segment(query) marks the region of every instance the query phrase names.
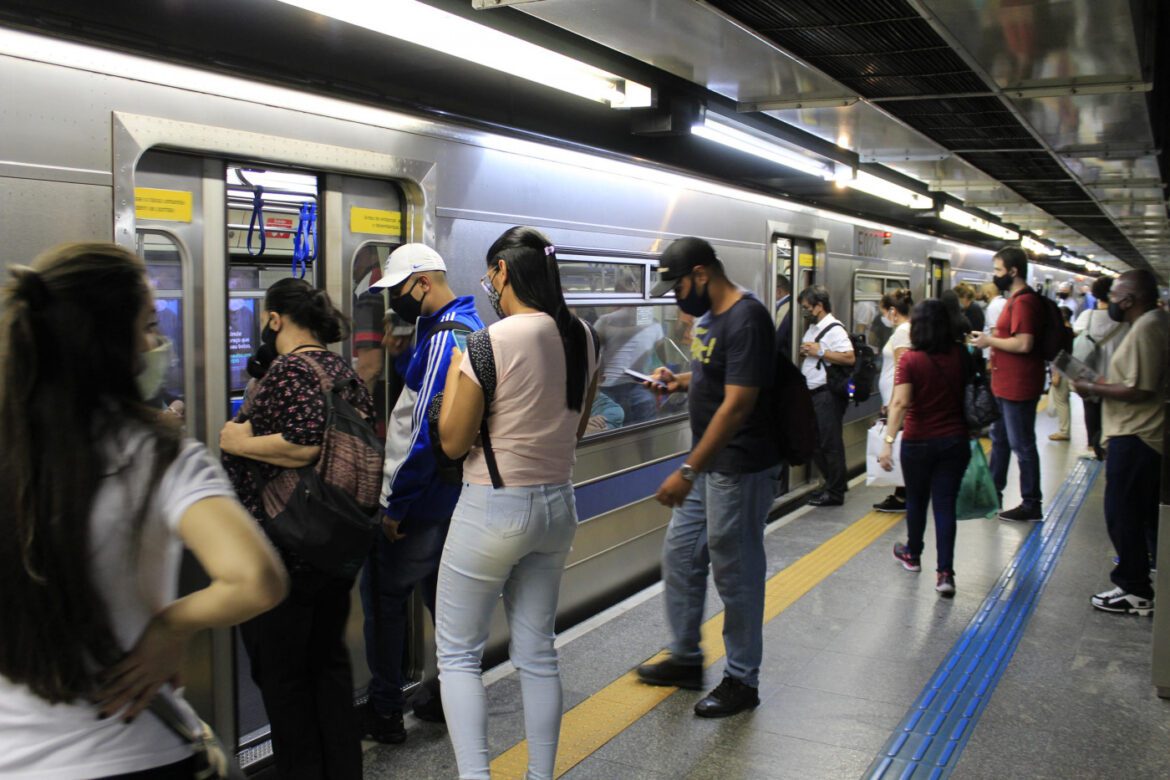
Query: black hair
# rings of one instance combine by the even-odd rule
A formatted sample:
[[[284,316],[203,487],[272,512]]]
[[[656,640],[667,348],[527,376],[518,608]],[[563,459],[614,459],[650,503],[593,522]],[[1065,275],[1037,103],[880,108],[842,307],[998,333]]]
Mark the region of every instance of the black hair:
[[[786,295],[791,293],[791,283],[786,275],[781,274],[776,276],[776,284],[777,292],[785,294]]]
[[[331,344],[347,338],[351,331],[349,319],[333,305],[329,295],[325,290],[315,288],[303,279],[287,277],[279,280],[268,288],[264,301],[265,310],[289,317],[298,325],[307,329],[324,344]]]
[[[0,466],[0,614],[0,674],[53,704],[92,695],[100,674],[125,654],[111,625],[111,608],[94,584],[91,527],[92,504],[104,479],[115,479],[102,447],[139,426],[150,432],[150,475],[145,491],[124,508],[135,566],[140,551],[141,533],[157,485],[179,451],[180,431],[143,400],[134,378],[141,367],[141,318],[151,300],[144,265],[132,252],[107,242],[64,245],[37,258],[30,267],[12,266],[0,300]]]
[[[1000,259],[1003,264],[1006,271],[1016,269],[1016,275],[1021,279],[1026,281],[1028,264],[1028,257],[1026,252],[1021,247],[1006,247],[1000,250],[993,256],[993,260],[996,258]]]
[[[814,285],[803,289],[798,298],[798,302],[807,304],[811,307],[815,307],[818,304],[822,305],[826,313],[832,313],[832,307],[829,293],[826,287],[822,285]]]
[[[899,288],[886,293],[882,298],[880,304],[883,311],[893,308],[897,310],[902,316],[909,316],[914,303],[911,290],[904,288]]]
[[[588,339],[586,335],[586,325],[572,314],[564,299],[554,245],[543,234],[533,228],[518,226],[506,230],[489,248],[486,258],[488,269],[496,268],[501,260],[506,263],[509,284],[518,300],[525,305],[549,315],[555,322],[563,344],[567,375],[566,388],[566,404],[572,411],[580,411],[583,405],[588,369]]]
[[[970,323],[962,310],[962,306],[957,293],[953,290],[944,290],[940,295],[939,299],[945,307],[951,321],[951,325],[957,339],[971,331]]]
[[[916,305],[911,312],[911,330],[910,335],[912,348],[931,354],[947,353],[953,348],[961,334],[957,332],[950,312],[942,300],[928,299]]]
[[[1149,269],[1135,269],[1125,272],[1120,279],[1129,283],[1132,289],[1132,293],[1136,301],[1149,308],[1156,306],[1158,299],[1158,292],[1157,279]]]
[[[1113,285],[1113,277],[1104,276],[1096,279],[1091,286],[1091,295],[1099,301],[1106,301]]]

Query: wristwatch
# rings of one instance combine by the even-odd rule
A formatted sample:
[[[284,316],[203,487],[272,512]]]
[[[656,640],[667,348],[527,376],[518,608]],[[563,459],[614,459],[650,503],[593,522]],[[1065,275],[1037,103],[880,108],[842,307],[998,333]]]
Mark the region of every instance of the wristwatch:
[[[819,347],[818,359],[819,358],[824,358],[826,352],[825,348],[823,344],[822,343]]]
[[[894,444],[896,440],[894,436],[891,436],[887,434],[884,437],[885,443],[890,445]]]
[[[684,463],[679,469],[680,476],[685,480],[693,483],[697,475],[697,473],[693,467]]]

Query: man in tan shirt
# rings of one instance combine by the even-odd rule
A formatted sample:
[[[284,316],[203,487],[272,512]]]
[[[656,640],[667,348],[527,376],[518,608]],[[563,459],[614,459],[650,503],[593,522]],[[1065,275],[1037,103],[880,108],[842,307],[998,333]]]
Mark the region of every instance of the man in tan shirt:
[[[1119,561],[1110,576],[1116,588],[1092,596],[1091,605],[1104,612],[1151,614],[1154,595],[1150,580],[1151,557],[1155,555],[1168,362],[1170,358],[1170,315],[1157,307],[1157,282],[1149,270],[1134,270],[1121,275],[1109,292],[1109,315],[1115,322],[1128,322],[1131,328],[1110,360],[1107,376],[1095,382],[1077,381],[1075,387],[1079,393],[1103,398],[1103,435],[1107,443],[1105,510],[1107,528]]]

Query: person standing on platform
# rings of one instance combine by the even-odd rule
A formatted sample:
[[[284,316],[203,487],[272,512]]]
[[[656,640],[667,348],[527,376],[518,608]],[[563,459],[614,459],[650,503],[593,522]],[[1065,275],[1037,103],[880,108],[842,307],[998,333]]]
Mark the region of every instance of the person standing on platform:
[[[423,600],[433,617],[435,610],[436,575],[452,512],[461,492],[459,486],[440,480],[426,415],[434,397],[443,391],[456,339],[452,331],[432,333],[441,322],[458,322],[467,333],[483,328],[472,296],[456,297],[447,283],[445,262],[435,250],[421,243],[409,243],[395,249],[387,258],[382,278],[371,287],[389,290],[391,309],[406,323],[415,327],[416,340],[403,377],[404,385],[393,410],[388,428],[381,500],[383,533],[378,537],[361,577],[366,659],[371,673],[368,700],[361,714],[363,734],[383,743],[400,743],[406,739],[403,717],[403,664],[406,641],[409,599],[416,586],[422,585]],[[442,722],[443,713],[436,681],[431,680],[413,708],[422,720]]]
[[[1070,440],[1071,428],[1070,388],[1068,381],[1054,369],[1051,372],[1051,383],[1049,393],[1049,401],[1052,405],[1058,422],[1058,430],[1052,433],[1048,437],[1050,441],[1059,442],[1066,442]],[[1065,336],[1066,350],[1071,353],[1074,335],[1072,327],[1072,320],[1071,309],[1061,305],[1060,309]]]
[[[786,359],[791,360],[792,344],[792,313],[791,286],[787,277],[779,274],[776,279],[776,293],[777,299],[775,320],[777,325],[776,335],[778,352]]]
[[[673,510],[662,553],[666,614],[671,636],[668,659],[638,667],[637,676],[645,684],[700,689],[704,681],[700,633],[709,567],[725,607],[723,636],[727,652],[723,680],[693,708],[697,716],[712,718],[728,716],[758,706],[766,566],[763,530],[772,503],[780,458],[768,422],[776,354],[773,320],[764,304],[729,278],[709,242],[689,236],[673,242],[659,259],[659,278],[651,297],[658,297],[673,289],[679,309],[695,317],[691,372],[677,374],[660,367],[653,374],[661,392],[688,392],[693,445],[682,466],[661,484],[655,498]]]
[[[1091,341],[1093,358],[1090,367],[1099,372],[1107,370],[1114,352],[1129,329],[1128,322],[1114,322],[1108,314],[1108,296],[1113,284],[1112,277],[1101,277],[1095,281],[1085,300],[1094,300],[1094,306],[1081,312],[1074,323],[1073,329],[1078,339],[1087,339]],[[1102,406],[1100,397],[1088,395],[1082,397],[1089,450],[1095,459],[1105,460],[1105,451],[1101,441]]]
[[[800,348],[800,354],[803,359],[801,367],[813,399],[819,433],[818,445],[814,455],[814,462],[824,481],[824,488],[809,499],[809,504],[815,506],[839,506],[843,504],[847,486],[845,452],[843,441],[843,420],[848,400],[833,393],[828,384],[828,366],[833,365],[852,366],[856,360],[848,331],[842,323],[831,314],[832,306],[828,290],[822,284],[805,288],[798,298],[807,327]]]
[[[1078,304],[1073,294],[1073,285],[1069,282],[1062,282],[1058,285],[1056,294],[1057,300],[1057,304],[1060,308],[1065,309],[1069,312],[1070,319],[1076,316],[1078,309]]]
[[[894,393],[896,369],[903,355],[911,348],[910,315],[913,304],[911,291],[907,289],[897,289],[885,294],[881,301],[883,323],[894,330],[882,348],[882,366],[879,381],[879,389],[882,403],[881,414],[883,418],[887,417]],[[906,511],[906,490],[904,486],[897,486],[895,491],[881,502],[873,505],[874,509],[881,512],[898,513]]]
[[[971,283],[961,282],[953,289],[958,297],[962,313],[966,317],[971,330],[983,331],[985,327],[985,313],[975,300],[976,294],[975,288]]]
[[[1000,519],[1010,521],[1039,520],[1043,518],[1039,458],[1036,445],[1035,424],[1037,403],[1043,391],[1045,366],[1043,358],[1036,349],[1038,336],[1044,323],[1043,303],[1036,292],[1027,285],[1027,254],[1019,247],[1007,247],[994,255],[994,280],[998,289],[1008,294],[1009,298],[995,325],[995,335],[972,333],[972,345],[978,348],[991,348],[991,386],[1000,408],[1001,418],[991,426],[992,447],[990,465],[997,490],[1001,497],[1006,484],[1010,456],[1014,452],[1018,460],[1022,503],[1013,509],[999,512]]]
[[[1119,560],[1110,577],[1116,588],[1092,596],[1092,606],[1105,612],[1149,614],[1154,608],[1154,593],[1150,580],[1151,561],[1156,554],[1167,376],[1170,340],[1170,315],[1157,307],[1157,279],[1147,270],[1132,270],[1119,276],[1108,295],[1108,313],[1113,322],[1129,322],[1130,330],[1113,355],[1106,376],[1094,382],[1079,380],[1074,385],[1078,393],[1101,397],[1103,408],[1103,433],[1107,446],[1104,510],[1108,532]]]

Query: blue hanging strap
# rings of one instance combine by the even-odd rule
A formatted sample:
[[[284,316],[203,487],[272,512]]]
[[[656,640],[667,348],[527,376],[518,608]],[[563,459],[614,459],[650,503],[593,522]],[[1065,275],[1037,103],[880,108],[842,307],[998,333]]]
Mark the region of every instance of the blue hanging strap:
[[[266,248],[266,229],[263,216],[263,187],[255,186],[254,191],[252,212],[247,235],[247,251],[250,256],[262,256]],[[253,253],[253,236],[258,227],[259,233],[259,251]]]
[[[293,237],[292,275],[297,278],[304,278],[307,272],[308,265],[317,258],[316,209],[316,203],[307,202],[301,205],[298,224]]]

